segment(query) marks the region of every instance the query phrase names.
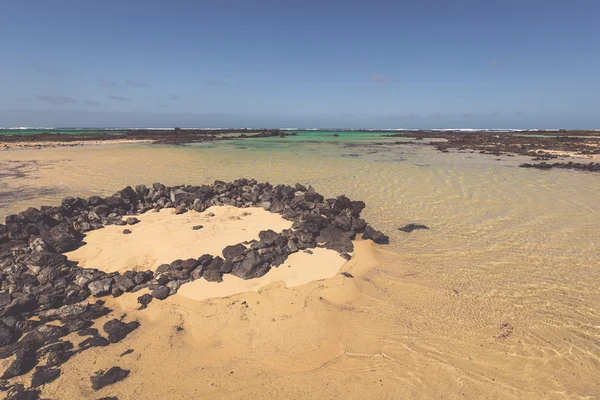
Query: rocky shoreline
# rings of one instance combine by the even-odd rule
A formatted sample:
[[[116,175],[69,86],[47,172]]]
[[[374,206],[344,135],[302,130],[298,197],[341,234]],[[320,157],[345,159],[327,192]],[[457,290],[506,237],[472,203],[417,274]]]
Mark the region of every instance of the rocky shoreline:
[[[544,170],[548,170],[553,168],[564,169],[572,169],[591,172],[600,172],[600,163],[591,162],[589,163],[573,163],[575,162],[561,163],[563,162],[551,163],[542,162],[535,164],[525,163],[520,165],[520,167],[525,168],[534,168]]]
[[[127,292],[148,291],[137,298],[142,311],[155,299],[162,300],[176,293],[181,285],[197,279],[220,283],[224,274],[232,274],[243,279],[257,278],[283,263],[289,255],[299,251],[319,247],[335,250],[348,260],[353,249],[352,241],[358,234],[379,244],[389,243],[388,237],[371,227],[360,215],[366,203],[353,201],[343,195],[329,199],[302,185],[273,185],[246,179],[240,179],[230,183],[216,181],[213,185],[168,187],[156,182],[149,188],[144,185],[126,188],[106,198],[94,196],[87,199],[66,197],[59,206],[44,206],[39,209],[31,208],[6,218],[6,225],[0,225],[0,359],[15,357],[0,378],[0,390],[7,392],[7,399],[40,398],[39,386],[57,379],[61,372],[60,366],[76,354],[98,346],[106,346],[120,341],[141,325],[135,319],[125,323],[126,316],[111,319],[103,325],[105,336],[92,326],[95,320],[112,312],[99,297],[120,296]],[[259,239],[224,247],[221,256],[203,255],[196,259],[178,260],[160,266],[154,271],[127,271],[122,274],[105,272],[80,266],[62,254],[83,245],[84,233],[111,225],[133,225],[140,223],[134,215],[174,207],[175,213],[202,212],[214,205],[229,205],[239,207],[261,207],[293,222],[292,228],[279,232],[268,230],[259,232]],[[94,390],[127,377],[128,372],[115,367],[107,372],[100,371],[90,378]],[[25,374],[35,369],[29,389],[20,383],[10,383],[11,379]],[[76,349],[72,342],[60,339],[73,332],[87,338]]]
[[[486,132],[482,133],[438,132],[418,132],[414,133],[389,135],[392,137],[400,137],[418,140],[433,139],[445,139],[441,141],[422,142],[423,144],[431,146],[442,152],[447,152],[451,150],[462,151],[468,151],[497,156],[505,155],[510,156],[518,155],[531,157],[535,160],[547,160],[565,157],[579,156],[584,157],[600,156],[600,136],[597,131],[595,136],[583,137],[554,132],[554,136],[539,137],[531,135],[513,134],[499,134]],[[396,142],[396,144],[407,144],[407,142]]]
[[[172,130],[134,130],[128,131],[123,134],[67,134],[43,133],[32,135],[0,135],[0,146],[7,147],[12,144],[18,144],[45,145],[49,143],[66,146],[92,142],[119,142],[144,141],[153,144],[181,144],[207,142],[218,140],[231,140],[249,138],[282,137],[295,136],[296,132],[289,132],[278,130],[251,130],[247,129],[233,130],[206,130],[184,129],[176,128]]]

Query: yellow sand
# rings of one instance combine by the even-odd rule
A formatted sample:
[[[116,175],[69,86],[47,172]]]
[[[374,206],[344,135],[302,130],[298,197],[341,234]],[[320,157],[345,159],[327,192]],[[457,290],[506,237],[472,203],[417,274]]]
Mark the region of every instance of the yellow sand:
[[[312,249],[313,254],[301,252],[290,255],[284,264],[276,268],[272,268],[267,274],[260,278],[246,280],[227,274],[223,276],[223,282],[217,284],[201,279],[184,285],[179,289],[178,294],[185,297],[196,300],[204,300],[210,298],[225,297],[244,292],[256,291],[270,283],[281,281],[288,287],[300,286],[313,281],[331,277],[337,274],[342,266],[346,261],[337,252],[321,248]]]
[[[27,150],[47,148],[68,147],[90,146],[107,145],[122,145],[131,144],[150,143],[154,140],[146,139],[115,139],[113,140],[94,140],[84,141],[58,142],[50,141],[28,142],[12,142],[0,143],[0,150]]]
[[[291,228],[292,222],[284,219],[278,214],[272,213],[261,208],[239,208],[231,206],[212,207],[201,213],[193,211],[178,215],[174,215],[174,209],[165,209],[160,212],[148,212],[136,217],[142,222],[131,226],[121,226],[111,225],[99,230],[89,232],[84,240],[87,244],[74,251],[66,254],[69,259],[80,262],[81,266],[99,269],[108,272],[118,271],[156,269],[160,264],[169,263],[177,259],[197,258],[204,254],[220,255],[224,247],[258,238],[258,233],[262,230],[272,229],[277,232]],[[191,229],[196,225],[203,225],[203,229],[195,230]],[[132,234],[122,234],[124,229],[132,230]]]
[[[219,141],[212,146],[96,146],[0,152],[0,215],[4,216],[44,204],[59,204],[62,196],[107,196],[128,185],[157,183],[198,185],[249,177],[270,183],[309,183],[328,198],[343,193],[366,202],[363,218],[390,235],[390,245],[380,246],[367,242],[355,243],[355,256],[340,269],[354,274],[353,279],[339,275],[291,288],[276,282],[257,290],[227,297],[196,301],[177,295],[150,304],[147,310],[137,311],[136,299],[142,292],[105,299],[114,312],[96,324],[103,336],[103,321],[126,314],[125,321],[140,320],[141,327],[119,343],[78,354],[62,366],[62,376],[42,388],[42,399],[97,399],[107,396],[129,399],[441,399],[595,399],[600,391],[600,312],[600,257],[598,250],[600,180],[596,174],[562,170],[548,172],[518,168],[526,160],[516,157],[497,161],[487,155],[438,152],[428,146],[391,146],[357,147],[360,157],[342,157],[349,148],[306,143],[300,146],[248,150]],[[95,371],[116,366],[132,370],[128,379],[93,393],[89,378]],[[410,222],[424,223],[432,229],[406,234],[396,228]],[[31,372],[19,380],[30,386]],[[82,338],[75,334],[67,338],[77,344]],[[0,360],[0,372],[6,368],[6,360]],[[133,353],[120,357],[126,349],[134,349]]]
[[[120,342],[106,347],[91,349],[75,356],[61,366],[62,373],[57,380],[43,386],[42,397],[62,400],[97,399],[107,396],[115,396],[122,400],[147,399],[167,399],[172,400],[237,398],[254,399],[272,398],[291,399],[311,399],[334,398],[351,388],[357,397],[344,396],[348,398],[369,398],[394,390],[394,376],[406,367],[393,363],[394,369],[380,374],[381,363],[386,360],[364,344],[371,342],[368,325],[359,326],[364,335],[356,334],[356,317],[369,310],[357,302],[360,295],[359,288],[376,265],[373,242],[357,241],[355,256],[341,268],[354,274],[354,280],[338,274],[331,278],[291,288],[282,283],[272,283],[256,292],[252,291],[225,298],[197,301],[176,295],[162,301],[154,300],[146,310],[137,311],[136,294],[125,294],[119,298],[105,297],[106,305],[115,311],[109,315],[97,320],[94,327],[101,329],[107,320],[126,314],[125,321],[138,320],[142,326]],[[90,377],[95,371],[108,369],[114,365],[132,371],[127,379],[95,392],[91,388]],[[365,378],[365,373],[355,370],[357,361],[367,364],[358,368],[377,369],[377,386]],[[29,385],[33,371],[14,380]],[[76,345],[85,338],[72,334],[65,338]],[[121,356],[129,348],[133,353]],[[353,378],[359,381],[348,386]]]
[[[78,249],[66,254],[70,259],[79,262],[82,267],[99,269],[108,272],[118,271],[156,269],[160,264],[169,263],[177,259],[197,258],[205,253],[222,257],[222,251],[225,246],[256,239],[261,230],[271,229],[277,232],[290,228],[292,223],[279,215],[260,208],[239,208],[231,206],[214,206],[201,213],[191,211],[176,216],[173,209],[166,209],[159,212],[149,212],[139,216],[140,222],[132,226],[117,226],[113,225],[88,233],[85,239],[86,244]],[[256,291],[270,283],[280,281],[289,287],[299,286],[317,280],[328,278],[337,274],[346,261],[335,251],[316,247],[311,253],[299,252],[291,255],[284,264],[277,268],[273,268],[261,278],[245,280],[232,275],[224,275],[222,283],[209,282],[203,279],[188,283],[181,287],[177,294],[195,300],[205,300],[210,298],[225,297],[244,292]],[[203,225],[203,229],[195,230],[191,229],[196,225]],[[123,229],[130,229],[132,234],[122,234]]]

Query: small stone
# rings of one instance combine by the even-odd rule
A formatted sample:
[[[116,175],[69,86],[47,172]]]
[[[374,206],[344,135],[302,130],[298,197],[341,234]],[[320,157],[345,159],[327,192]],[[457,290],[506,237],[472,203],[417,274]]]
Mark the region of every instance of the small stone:
[[[76,332],[90,327],[93,325],[93,321],[87,320],[71,320],[66,322],[63,326],[67,329],[69,333]]]
[[[124,229],[122,233],[125,234],[131,234],[132,232],[132,231],[128,229]]]
[[[149,294],[147,293],[140,296],[137,299],[138,303],[140,303],[141,304],[138,310],[146,309],[148,304],[152,301],[153,297]]]
[[[213,217],[216,215],[214,213],[210,212],[206,215],[209,217]]]
[[[33,375],[32,374],[31,385],[33,387],[38,387],[47,383],[51,382],[55,380],[60,376],[61,372],[60,368],[52,368],[44,366],[42,367],[37,367]]]
[[[409,233],[415,230],[420,230],[422,229],[427,230],[430,228],[426,226],[421,224],[417,224],[411,223],[399,228],[398,229],[398,230]]]
[[[345,271],[340,274],[348,278],[353,278],[354,276],[350,273]]]
[[[379,231],[377,231],[370,226],[367,226],[361,238],[365,240],[369,239],[378,244],[389,244],[389,237]]]
[[[239,243],[240,244],[232,245],[228,246],[223,249],[222,253],[225,260],[230,260],[234,262],[242,261],[244,258],[244,254],[247,248],[243,244]]]
[[[116,343],[120,341],[126,337],[130,333],[139,327],[140,325],[139,321],[134,321],[127,323],[125,323],[117,319],[112,319],[104,324],[103,329],[108,335],[108,340],[112,343]]]
[[[99,390],[107,386],[111,385],[115,383],[123,380],[129,376],[130,372],[129,370],[124,370],[117,366],[111,368],[107,371],[97,371],[94,376],[90,377],[91,382],[93,390]]]
[[[127,225],[134,225],[140,222],[140,220],[138,218],[134,217],[131,217],[127,218],[126,221],[125,221]]]
[[[129,349],[127,350],[120,355],[120,357],[122,357],[129,354],[133,353],[134,351],[133,349]]]
[[[40,399],[41,391],[36,389],[25,389],[25,386],[22,384],[13,384],[8,391],[5,400],[36,400]]]
[[[88,284],[88,288],[93,296],[99,297],[107,295],[110,293],[112,281],[112,278],[107,278],[92,282]]]
[[[81,351],[94,347],[105,347],[109,345],[110,345],[110,341],[108,340],[104,337],[99,335],[95,335],[82,341],[79,345],[80,351]]]
[[[35,347],[28,343],[19,348],[16,352],[16,357],[15,359],[6,370],[0,379],[9,379],[18,376],[22,375],[28,372],[36,366],[38,362],[36,355]]]
[[[95,328],[88,328],[80,330],[77,332],[79,336],[94,336],[98,334],[98,330]]]
[[[191,228],[194,230],[199,230],[203,228],[203,225],[196,225]]]
[[[159,286],[158,288],[154,289],[151,293],[152,297],[162,300],[166,299],[169,296],[170,290],[168,287],[164,286]]]

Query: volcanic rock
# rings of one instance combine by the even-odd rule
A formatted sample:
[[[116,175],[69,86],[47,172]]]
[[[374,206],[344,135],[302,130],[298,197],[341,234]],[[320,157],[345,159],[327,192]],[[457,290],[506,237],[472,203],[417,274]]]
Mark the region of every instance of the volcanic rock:
[[[27,343],[18,348],[15,353],[16,357],[0,378],[1,379],[8,379],[25,374],[35,367],[37,365],[38,361],[36,354],[35,346],[31,343]]]
[[[147,308],[147,305],[151,302],[153,298],[150,294],[147,293],[140,296],[137,298],[138,303],[140,303],[141,304],[138,310],[141,310]]]
[[[233,268],[231,273],[243,279],[248,279],[260,277],[267,273],[270,269],[269,265],[264,263],[259,255],[255,251],[251,251],[247,253],[242,262],[234,264]],[[205,277],[206,279],[206,272]]]
[[[241,244],[232,245],[225,247],[222,252],[224,258],[233,262],[243,261],[244,255],[245,250],[246,252],[246,247],[240,243]]]
[[[382,232],[374,230],[371,226],[367,226],[362,236],[362,239],[370,239],[374,242],[378,244],[388,244],[389,242],[389,237],[385,235]]]
[[[162,300],[166,299],[169,296],[170,290],[168,287],[164,286],[159,286],[158,288],[154,289],[151,293],[152,297]]]
[[[107,278],[92,282],[88,284],[88,288],[93,296],[98,297],[104,296],[109,294],[111,289],[111,285],[113,280],[112,278]]]
[[[32,374],[31,385],[33,387],[38,387],[45,384],[53,381],[59,377],[62,371],[58,368],[53,368],[44,366],[42,367],[37,367],[33,375]]]
[[[10,387],[4,400],[39,400],[41,394],[40,390],[34,389],[26,389],[23,384],[15,384]]]
[[[0,347],[2,347],[12,343],[17,340],[17,335],[12,328],[4,323],[5,322],[0,321]]]
[[[47,356],[46,361],[46,367],[53,367],[61,365],[71,358],[76,353],[72,350],[74,345],[70,342],[59,341],[38,350],[37,355],[41,360],[45,356]]]
[[[104,324],[103,329],[108,335],[108,340],[112,343],[116,343],[120,341],[127,336],[127,335],[140,326],[140,323],[137,321],[132,321],[128,323],[125,323],[117,319],[112,319]]]
[[[411,223],[399,228],[398,229],[398,230],[409,233],[415,230],[424,229],[430,229],[426,226],[421,224],[417,224]]]
[[[119,381],[123,380],[129,376],[130,372],[129,370],[124,370],[117,366],[111,368],[107,371],[97,371],[94,376],[90,377],[91,382],[93,390],[99,390],[105,387],[113,384]]]
[[[105,337],[99,335],[95,335],[93,336],[88,338],[82,341],[79,345],[80,350],[78,351],[83,351],[93,347],[105,347],[109,345],[110,345],[110,341],[105,338]]]
[[[326,229],[321,230],[320,234],[317,238],[317,242],[322,243],[325,248],[331,249],[337,251],[341,253],[352,252],[354,249],[352,241],[348,237],[343,231],[335,227],[325,228]]]

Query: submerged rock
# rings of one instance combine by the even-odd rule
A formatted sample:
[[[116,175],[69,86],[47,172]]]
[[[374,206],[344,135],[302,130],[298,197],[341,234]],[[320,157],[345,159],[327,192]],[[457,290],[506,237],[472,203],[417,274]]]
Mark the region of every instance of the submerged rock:
[[[415,230],[425,229],[426,230],[430,228],[424,225],[411,223],[399,228],[398,229],[398,230],[409,233]]]

